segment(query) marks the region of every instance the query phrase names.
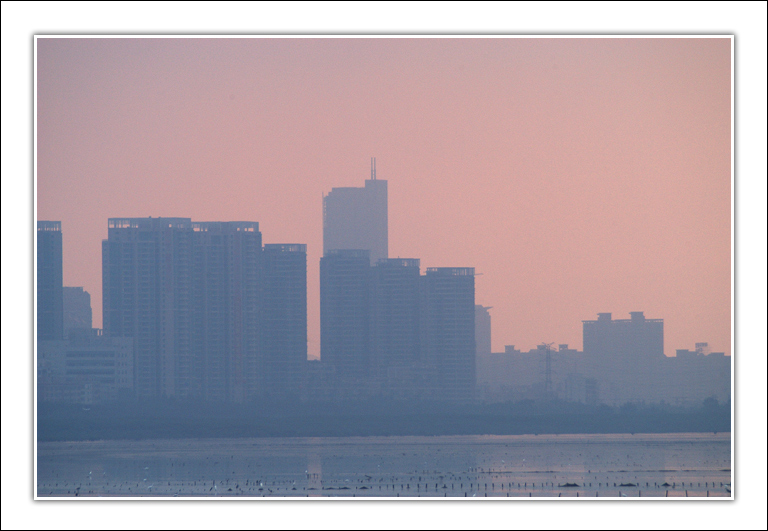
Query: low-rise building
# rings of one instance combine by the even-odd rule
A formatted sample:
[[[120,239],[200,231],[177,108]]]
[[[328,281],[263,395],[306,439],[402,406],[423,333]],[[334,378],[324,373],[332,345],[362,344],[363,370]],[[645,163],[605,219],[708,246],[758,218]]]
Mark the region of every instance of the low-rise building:
[[[69,340],[38,341],[37,379],[38,399],[44,402],[63,402],[89,404],[113,401],[132,397],[134,384],[134,355],[132,338],[108,337],[103,335],[101,329],[75,329],[70,332]]]

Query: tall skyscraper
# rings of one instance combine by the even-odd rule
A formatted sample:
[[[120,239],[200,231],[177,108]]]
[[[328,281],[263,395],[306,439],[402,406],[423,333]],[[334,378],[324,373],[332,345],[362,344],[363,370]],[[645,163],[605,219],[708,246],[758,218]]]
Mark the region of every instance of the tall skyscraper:
[[[242,401],[261,392],[259,381],[261,371],[261,334],[263,329],[260,314],[263,278],[262,265],[262,239],[257,222],[192,222],[192,305],[191,362],[198,366],[185,367],[183,374],[195,375],[193,380],[185,378],[180,384],[199,381],[202,385],[202,398],[211,401]],[[179,305],[179,310],[186,311],[189,306]],[[196,374],[199,370],[203,374],[199,379]],[[185,394],[197,389],[191,387]]]
[[[131,337],[135,339],[134,385],[137,398],[175,397],[187,390],[191,395],[200,384],[194,382],[196,360],[192,359],[191,333],[192,319],[190,308],[192,297],[192,227],[190,218],[114,218],[108,220],[108,239],[102,241],[103,321],[105,333],[111,337]]]
[[[428,268],[425,275],[421,277],[421,310],[422,362],[430,373],[431,387],[436,398],[451,401],[469,401],[475,397],[475,375],[476,369],[474,268]]]
[[[284,396],[298,397],[302,373],[307,360],[307,277],[306,244],[265,244],[263,248],[263,302],[262,307],[263,343],[263,386],[268,396],[276,398]]]
[[[343,378],[367,378],[369,374],[369,336],[370,254],[369,250],[329,250],[320,260],[321,318],[321,360],[325,363],[334,366],[337,374]]]
[[[63,273],[61,221],[37,221],[37,278],[36,282],[37,290],[37,340],[63,340]]]
[[[381,379],[397,378],[398,373],[415,365],[419,360],[419,303],[420,260],[416,259],[382,259],[371,269],[371,300],[370,331],[371,365],[376,375]]]
[[[258,392],[260,329],[259,315],[261,291],[261,235],[255,222],[193,222],[188,218],[115,218],[109,220],[108,239],[103,241],[103,298],[104,326],[109,337],[134,337],[135,353],[134,376],[136,396],[144,399],[163,397],[239,401]]]
[[[365,188],[349,187],[333,188],[331,192],[323,198],[323,255],[332,250],[345,249],[361,249],[369,251],[371,264],[376,264],[378,260],[388,258],[388,226],[387,181],[376,178],[375,159],[371,161],[371,179],[365,181]]]

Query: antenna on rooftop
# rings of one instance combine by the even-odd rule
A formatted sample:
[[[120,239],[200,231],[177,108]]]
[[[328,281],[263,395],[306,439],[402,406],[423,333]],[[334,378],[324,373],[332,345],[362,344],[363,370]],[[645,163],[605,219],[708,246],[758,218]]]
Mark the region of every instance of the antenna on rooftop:
[[[371,180],[376,180],[376,161],[375,157],[371,157]]]

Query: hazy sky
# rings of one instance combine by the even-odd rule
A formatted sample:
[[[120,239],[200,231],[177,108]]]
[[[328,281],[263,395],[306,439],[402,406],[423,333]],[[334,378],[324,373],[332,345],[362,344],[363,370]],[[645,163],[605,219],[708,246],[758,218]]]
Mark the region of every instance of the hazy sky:
[[[322,250],[322,194],[337,186],[361,186],[369,176],[370,156],[377,156],[377,178],[389,180],[389,256],[421,258],[422,267],[465,266],[476,267],[476,303],[492,307],[493,349],[512,344],[525,350],[545,341],[581,346],[581,321],[604,311],[626,319],[631,310],[665,320],[665,353],[707,340],[713,350],[730,353],[731,39],[369,39],[77,39],[37,40],[37,219],[62,220],[65,286],[82,286],[91,293],[95,326],[101,326],[101,240],[106,238],[108,217],[180,216],[199,221],[258,220],[265,243],[308,243],[309,355],[319,356],[319,261]]]

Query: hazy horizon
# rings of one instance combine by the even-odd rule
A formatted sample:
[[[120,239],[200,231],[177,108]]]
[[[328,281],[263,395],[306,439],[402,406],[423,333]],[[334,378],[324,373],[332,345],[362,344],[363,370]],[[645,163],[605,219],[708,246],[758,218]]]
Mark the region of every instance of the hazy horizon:
[[[270,39],[37,39],[37,219],[62,221],[65,286],[82,286],[91,294],[94,326],[101,326],[101,243],[110,217],[186,217],[202,221],[258,221],[265,243],[307,243],[309,356],[319,356],[319,261],[322,251],[322,197],[334,187],[361,186],[369,176],[370,156],[376,156],[378,177],[389,182],[389,257],[419,258],[426,267],[475,267],[477,304],[491,307],[494,352],[511,343],[524,351],[546,340],[581,348],[581,322],[606,311],[623,320],[634,310],[665,321],[665,354],[707,341],[712,350],[731,354],[731,38],[443,39]]]

